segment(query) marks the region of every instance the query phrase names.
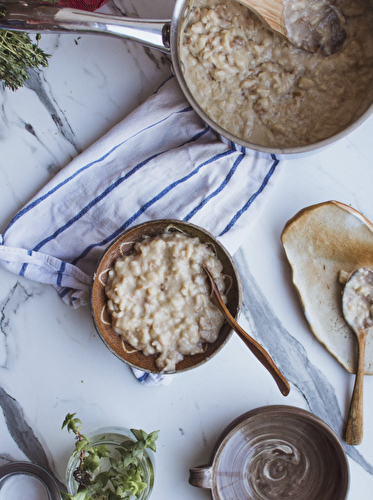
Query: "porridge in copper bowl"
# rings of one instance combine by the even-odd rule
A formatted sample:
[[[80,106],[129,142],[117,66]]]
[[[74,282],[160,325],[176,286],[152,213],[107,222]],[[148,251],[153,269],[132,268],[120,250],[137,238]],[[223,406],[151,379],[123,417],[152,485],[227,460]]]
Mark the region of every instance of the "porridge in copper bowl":
[[[201,265],[204,264],[212,274],[222,294],[225,288],[222,264],[210,246],[201,242],[197,236],[193,238],[177,232],[166,232],[160,235],[135,244],[133,252],[117,259],[109,271],[105,292],[108,300],[107,305],[111,315],[113,330],[135,349],[141,351],[146,355],[157,355],[156,366],[162,371],[174,371],[177,363],[182,360],[184,355],[191,355],[203,352],[205,342],[212,343],[216,341],[224,319],[221,313],[210,300],[210,289]]]

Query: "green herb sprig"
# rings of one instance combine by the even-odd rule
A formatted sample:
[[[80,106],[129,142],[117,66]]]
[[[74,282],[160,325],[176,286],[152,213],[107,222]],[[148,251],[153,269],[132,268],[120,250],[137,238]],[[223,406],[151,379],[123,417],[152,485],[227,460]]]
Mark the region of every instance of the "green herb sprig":
[[[120,456],[117,460],[110,456],[110,452],[104,444],[92,445],[88,437],[81,433],[82,423],[75,415],[69,413],[62,424],[62,428],[66,427],[68,431],[76,435],[75,451],[79,454],[79,464],[73,474],[75,479],[79,485],[77,493],[73,495],[61,491],[62,500],[128,500],[134,497],[140,497],[141,493],[148,485],[145,481],[144,473],[141,463],[146,448],[155,452],[159,430],[148,434],[142,430],[130,429],[136,441],[124,441],[116,449]],[[110,461],[110,468],[106,471],[95,473],[99,467],[101,459],[108,457]]]
[[[48,59],[50,55],[45,53],[38,44],[41,35],[36,35],[36,42],[33,42],[28,34],[20,32],[16,32],[0,29],[0,80],[4,86],[9,88],[14,91],[21,87],[28,78],[27,69],[34,68],[44,67],[48,66]],[[0,19],[6,15],[6,10],[0,8]]]

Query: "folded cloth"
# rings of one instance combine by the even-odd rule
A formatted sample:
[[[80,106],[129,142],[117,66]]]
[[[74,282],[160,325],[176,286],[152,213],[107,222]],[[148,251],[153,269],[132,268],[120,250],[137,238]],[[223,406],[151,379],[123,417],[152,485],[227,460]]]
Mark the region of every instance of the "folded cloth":
[[[88,303],[90,286],[97,262],[107,246],[122,232],[131,226],[148,220],[170,218],[189,221],[206,229],[216,236],[232,254],[239,248],[250,228],[258,219],[282,166],[275,156],[248,151],[232,142],[224,143],[201,120],[185,99],[176,80],[173,76],[168,80],[143,104],[62,170],[23,208],[14,216],[0,237],[0,264],[8,270],[35,281],[53,285],[63,301],[74,308]]]

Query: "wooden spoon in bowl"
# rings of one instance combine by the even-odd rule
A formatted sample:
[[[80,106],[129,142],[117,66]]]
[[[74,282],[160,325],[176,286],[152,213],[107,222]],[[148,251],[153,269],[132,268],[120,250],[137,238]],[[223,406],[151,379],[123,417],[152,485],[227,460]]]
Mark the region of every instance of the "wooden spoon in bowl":
[[[295,12],[291,9],[293,0],[239,0],[237,1],[253,12],[268,26],[270,30],[286,38],[292,44],[297,47],[313,53],[318,52],[323,55],[330,55],[340,50],[346,37],[346,34],[343,27],[344,22],[344,18],[341,12],[334,6],[321,4],[318,9],[313,10],[310,5],[316,2],[308,1],[304,9]]]
[[[286,397],[290,391],[290,386],[288,382],[279,370],[269,355],[261,345],[257,342],[246,332],[239,326],[225,305],[222,299],[218,288],[210,271],[203,264],[202,267],[206,273],[210,281],[212,292],[212,299],[217,308],[219,309],[232,329],[236,332],[247,346],[273,377],[281,392]]]
[[[250,10],[254,12],[264,23],[268,25],[271,30],[284,37],[287,37],[287,30],[285,25],[284,4],[284,0],[238,0],[241,4],[245,6]]]
[[[346,432],[346,443],[352,445],[357,445],[362,442],[363,434],[363,381],[365,370],[365,353],[366,339],[369,332],[373,325],[373,319],[372,315],[373,307],[373,273],[370,269],[364,268],[360,268],[352,274],[345,285],[342,298],[342,306],[343,314],[347,322],[357,337],[358,345],[358,363],[353,393],[347,425]]]

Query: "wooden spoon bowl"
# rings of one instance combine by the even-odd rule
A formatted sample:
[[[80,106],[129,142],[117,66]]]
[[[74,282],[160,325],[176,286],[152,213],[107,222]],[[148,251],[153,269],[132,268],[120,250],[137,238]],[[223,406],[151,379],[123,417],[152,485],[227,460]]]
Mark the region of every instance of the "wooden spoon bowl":
[[[237,0],[243,5],[255,13],[270,30],[285,38],[295,46],[312,53],[318,52],[324,55],[330,55],[340,50],[346,37],[343,25],[343,16],[336,10],[335,6],[321,5],[319,10],[314,11],[309,4],[313,2],[307,2],[306,7],[297,13],[297,18],[293,21],[294,11],[291,10],[292,5],[292,0]]]
[[[373,295],[373,272],[367,268],[360,268],[352,274],[346,283],[343,293],[342,302],[342,307],[344,316],[347,322],[356,336],[358,344],[358,363],[354,387],[347,424],[346,433],[346,443],[352,445],[357,445],[361,443],[363,438],[363,385],[365,366],[365,349],[367,336],[372,327],[373,318],[371,316],[370,309],[372,305]],[[368,297],[365,293],[369,293]],[[371,293],[368,292],[369,288]]]

